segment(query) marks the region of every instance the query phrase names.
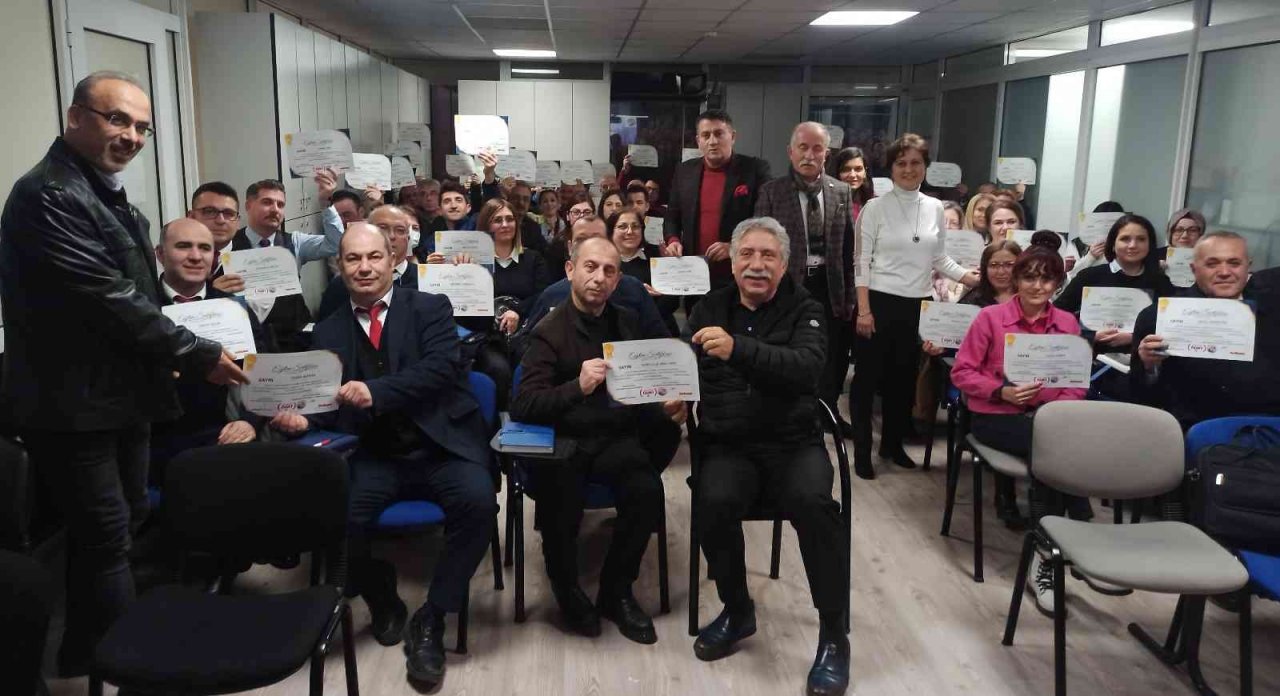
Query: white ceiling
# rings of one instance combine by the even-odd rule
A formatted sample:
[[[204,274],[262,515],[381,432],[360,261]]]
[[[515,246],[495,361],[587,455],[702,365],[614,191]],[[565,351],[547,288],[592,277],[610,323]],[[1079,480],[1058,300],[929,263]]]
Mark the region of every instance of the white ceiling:
[[[494,59],[492,48],[556,49],[561,60],[580,61],[876,65],[917,63],[1172,3],[1176,0],[272,0],[270,3],[325,30],[389,56],[404,59]],[[915,17],[890,27],[811,27],[808,23],[828,10],[891,9],[920,11]]]

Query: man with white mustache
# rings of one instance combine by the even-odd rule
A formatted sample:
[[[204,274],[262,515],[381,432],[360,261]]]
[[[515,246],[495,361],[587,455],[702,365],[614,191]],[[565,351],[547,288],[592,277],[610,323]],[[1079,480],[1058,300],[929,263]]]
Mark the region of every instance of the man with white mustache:
[[[819,381],[826,358],[828,312],[787,271],[793,241],[774,218],[762,217],[743,221],[732,233],[729,251],[735,285],[710,292],[697,304],[690,318],[692,341],[698,349],[702,407],[698,430],[700,466],[695,488],[699,538],[724,608],[720,615],[700,632],[693,648],[697,658],[708,662],[728,656],[738,642],[757,632],[754,605],[748,592],[741,521],[762,496],[795,528],[820,625],[817,653],[806,684],[809,696],[844,694],[848,684],[850,645],[845,631],[849,570],[847,531],[832,495],[833,474],[816,416]]]
[[[763,184],[755,209],[755,215],[775,218],[789,231],[791,243],[788,273],[796,283],[804,286],[823,307],[824,315],[830,323],[827,333],[827,358],[820,383],[819,395],[835,410],[847,376],[853,340],[854,303],[853,222],[850,214],[851,190],[848,184],[824,173],[830,139],[826,126],[815,122],[802,122],[795,127],[788,148],[791,170],[790,175]],[[845,437],[852,437],[852,428],[837,411]]]

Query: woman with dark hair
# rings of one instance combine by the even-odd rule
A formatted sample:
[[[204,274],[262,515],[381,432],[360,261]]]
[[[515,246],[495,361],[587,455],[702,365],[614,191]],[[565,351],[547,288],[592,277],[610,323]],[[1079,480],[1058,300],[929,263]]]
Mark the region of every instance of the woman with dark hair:
[[[1077,254],[1078,258],[1074,266],[1068,268],[1068,284],[1078,274],[1085,269],[1100,264],[1105,257],[1105,241],[1089,245],[1085,244],[1078,236],[1071,242]],[[1125,211],[1122,204],[1115,201],[1105,201],[1095,206],[1093,213],[1124,213]]]
[[[993,198],[993,201],[986,211],[986,219],[988,227],[988,236],[991,242],[1004,240],[1009,238],[1009,234],[1014,230],[1026,229],[1026,217],[1021,205],[1016,202],[1003,198]]]
[[[902,445],[911,419],[912,398],[920,354],[918,327],[921,301],[932,297],[932,272],[972,287],[978,283],[978,275],[960,266],[945,253],[946,224],[942,203],[919,192],[929,162],[927,141],[914,134],[905,134],[887,149],[894,187],[889,194],[868,201],[857,221],[855,241],[857,312],[854,352],[857,366],[850,395],[855,445],[855,470],[861,478],[874,478],[870,459],[872,439],[871,409],[878,386],[883,395],[880,455],[907,469],[916,467]]]
[[[615,188],[609,188],[603,190],[596,209],[597,216],[606,221],[621,210],[626,204],[621,192]]]
[[[1011,272],[1017,294],[1007,302],[984,308],[971,325],[959,349],[951,375],[953,384],[965,394],[971,415],[971,433],[983,444],[1022,457],[1030,455],[1034,414],[1039,407],[1051,401],[1084,399],[1088,390],[1076,388],[1048,388],[1036,383],[1019,385],[1010,383],[1004,376],[1004,356],[1007,334],[1078,335],[1081,329],[1074,315],[1052,306],[1050,299],[1066,277],[1061,255],[1044,247],[1032,247],[1020,255]],[[1033,483],[1030,499],[1033,520],[1047,514],[1060,514],[1063,498],[1041,485]],[[1042,581],[1041,576],[1050,566],[1034,561],[1028,580],[1040,610],[1052,612],[1051,585]],[[1074,519],[1091,517],[1086,499],[1075,498],[1066,501]]]
[[[875,196],[874,189],[866,164],[866,159],[861,149],[857,147],[846,147],[838,152],[832,162],[832,175],[849,185],[852,189],[851,202],[851,222],[855,223],[864,205]]]
[[[967,292],[960,298],[959,303],[976,305],[983,308],[1004,302],[1012,298],[1017,291],[1012,278],[1012,270],[1018,257],[1023,251],[1017,243],[1010,240],[1003,240],[987,245],[982,254],[980,264],[980,277],[978,285]]]
[[[644,216],[641,210],[632,206],[627,206],[607,220],[606,225],[608,236],[618,250],[621,260],[620,269],[623,274],[640,280],[653,299],[663,320],[672,336],[680,336],[674,317],[674,312],[679,304],[679,297],[663,295],[652,288],[650,259],[661,257],[658,247],[644,241]]]
[[[1084,287],[1121,287],[1142,289],[1154,299],[1174,294],[1175,290],[1165,274],[1158,267],[1152,268],[1147,263],[1147,259],[1156,247],[1156,233],[1151,221],[1139,215],[1125,214],[1113,224],[1106,239],[1104,253],[1108,264],[1090,267],[1078,273],[1055,302],[1057,307],[1077,315],[1080,310]],[[1132,340],[1132,333],[1110,328],[1093,334],[1086,332],[1100,352],[1127,352]]]

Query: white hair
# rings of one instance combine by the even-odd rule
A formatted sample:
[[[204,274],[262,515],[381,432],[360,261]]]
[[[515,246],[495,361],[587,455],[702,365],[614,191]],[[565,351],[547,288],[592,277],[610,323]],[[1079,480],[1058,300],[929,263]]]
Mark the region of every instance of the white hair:
[[[737,225],[732,234],[730,244],[730,258],[736,258],[742,239],[747,233],[755,231],[764,231],[774,236],[779,242],[781,246],[781,258],[784,265],[788,262],[790,254],[790,239],[788,233],[778,220],[772,217],[764,216],[745,220]]]
[[[802,129],[808,128],[816,130],[823,136],[824,147],[830,147],[831,142],[831,138],[829,130],[826,125],[813,121],[807,121],[797,124],[793,130],[790,141],[791,146],[795,145],[797,137]]]

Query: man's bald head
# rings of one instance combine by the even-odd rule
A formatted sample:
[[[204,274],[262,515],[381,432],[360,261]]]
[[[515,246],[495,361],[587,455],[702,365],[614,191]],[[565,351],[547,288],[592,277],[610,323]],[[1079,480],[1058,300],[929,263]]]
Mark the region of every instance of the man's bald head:
[[[159,247],[164,247],[172,231],[175,235],[181,234],[186,235],[207,235],[212,239],[212,233],[205,224],[197,220],[183,217],[172,220],[161,228],[160,236],[158,244]]]
[[[391,242],[389,234],[385,234],[371,222],[356,222],[348,225],[341,239],[339,247],[339,256],[345,255],[348,242],[362,241],[361,237],[370,237],[379,238],[385,245],[386,254],[391,254]]]
[[[162,227],[159,242],[155,249],[156,258],[163,272],[165,283],[180,294],[189,296],[199,294],[212,271],[215,248],[214,235],[201,221],[188,218],[177,218]]]
[[[359,222],[348,225],[340,244],[340,269],[342,278],[352,300],[358,306],[368,308],[388,293],[394,280],[392,246],[389,236],[368,222]]]

